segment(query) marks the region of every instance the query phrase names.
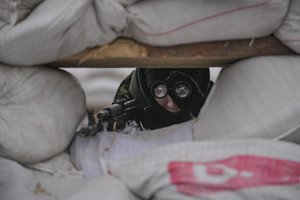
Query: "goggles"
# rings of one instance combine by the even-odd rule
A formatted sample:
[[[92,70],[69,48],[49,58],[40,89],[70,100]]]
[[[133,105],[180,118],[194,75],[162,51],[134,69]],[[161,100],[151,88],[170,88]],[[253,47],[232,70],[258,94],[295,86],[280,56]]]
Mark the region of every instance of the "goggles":
[[[168,82],[169,76],[165,81],[161,82],[155,82],[152,87],[151,92],[152,90],[152,95],[156,98],[163,98],[167,96],[171,91],[173,95],[174,95],[176,99],[182,100],[186,100],[187,99],[191,96],[192,92],[192,88],[190,84],[188,82],[184,81],[180,81],[171,86],[168,84],[169,80]]]
[[[202,107],[206,98],[205,94],[202,91],[200,87],[196,81],[192,77],[185,73],[177,71],[171,71],[169,75],[166,79],[162,81],[158,81],[154,82],[150,88],[152,96],[158,98],[163,98],[169,95],[176,104],[181,110],[183,115],[187,117],[193,116],[197,116],[201,107]]]

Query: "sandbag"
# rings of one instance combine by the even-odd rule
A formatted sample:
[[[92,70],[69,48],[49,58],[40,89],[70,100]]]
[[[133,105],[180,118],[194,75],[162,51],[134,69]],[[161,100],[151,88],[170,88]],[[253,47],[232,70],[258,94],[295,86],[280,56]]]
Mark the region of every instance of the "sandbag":
[[[0,3],[0,21],[2,21],[10,25],[14,25],[25,18],[26,16],[30,14],[30,12],[41,2],[45,0],[1,0]]]
[[[144,43],[155,45],[164,46],[197,42],[237,39],[254,38],[269,35],[279,27],[288,9],[289,0],[231,0],[227,1],[219,0],[183,0],[145,0],[128,7],[129,17],[130,21],[125,32],[127,36]]]
[[[87,200],[85,199],[94,200],[114,200],[118,199],[127,200],[135,200],[137,199],[120,180],[111,176],[105,176],[94,178],[84,178],[78,174],[71,174],[69,170],[64,171],[58,175],[56,174],[51,174],[46,171],[37,171],[28,169],[14,161],[8,160],[0,157],[0,199],[3,200]]]
[[[170,144],[193,140],[193,120],[179,125],[175,125],[160,129],[140,132],[137,130],[128,126],[122,133],[118,132],[99,132],[96,136],[87,138],[79,136],[76,137],[70,147],[70,152],[72,160],[76,167],[80,170],[82,170],[86,177],[92,177],[106,174],[106,168],[103,168],[102,163],[103,160],[127,160],[159,147]]]
[[[106,44],[112,41],[119,35],[126,23],[126,14],[123,7],[117,2],[109,0],[83,0],[45,0],[35,8],[33,12],[23,21],[13,26],[4,26],[0,31],[0,61],[5,63],[17,65],[35,65],[44,64],[79,52],[89,47]]]
[[[226,139],[235,138],[253,138],[282,139],[287,138],[296,143],[300,143],[300,137],[299,132],[300,124],[299,120],[300,116],[300,92],[298,88],[300,81],[300,56],[265,56],[247,59],[233,64],[227,67],[223,68],[218,77],[204,106],[200,112],[199,117],[194,127],[195,140],[202,140]]]
[[[105,164],[111,175],[119,178],[137,195],[145,199],[162,199],[166,200],[193,199],[197,200],[206,199],[229,199],[233,200],[250,199],[267,199],[278,200],[285,199],[294,200],[299,198],[300,194],[300,146],[291,143],[266,140],[235,140],[202,142],[187,142],[180,144],[174,144],[154,150],[136,158],[128,161],[110,161]]]
[[[53,69],[49,69],[45,67],[17,67],[0,65],[0,155],[1,156],[23,163],[33,163],[42,161],[60,153],[68,146],[73,137],[79,123],[84,116],[86,107],[85,102],[85,95],[80,85],[72,75],[61,70]]]
[[[295,52],[300,53],[300,40],[299,36],[300,28],[300,1],[298,0],[290,0],[290,4],[288,12],[282,24],[279,28],[274,34],[278,39],[279,39],[286,45],[295,51]]]

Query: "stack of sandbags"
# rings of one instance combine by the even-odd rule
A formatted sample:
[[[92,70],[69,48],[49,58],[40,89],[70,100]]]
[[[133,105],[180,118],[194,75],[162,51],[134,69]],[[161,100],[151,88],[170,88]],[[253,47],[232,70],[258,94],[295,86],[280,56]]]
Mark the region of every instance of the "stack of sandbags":
[[[300,1],[298,0],[290,0],[290,4],[288,13],[279,29],[275,32],[275,36],[277,36],[282,42],[295,51],[295,52],[300,53],[300,40],[299,36],[300,28]]]
[[[81,169],[92,176],[107,174],[115,177],[104,177],[82,179],[82,174],[74,169],[67,156],[62,158],[62,162],[52,161],[30,165],[31,169],[40,170],[42,173],[26,169],[14,161],[27,164],[37,163],[62,153],[69,144],[79,123],[85,112],[85,102],[82,90],[77,81],[64,71],[39,67],[16,67],[0,65],[1,102],[0,119],[0,156],[10,159],[0,158],[0,188],[0,199],[92,199],[99,196],[109,199],[135,199],[135,195],[142,199],[239,199],[243,198],[296,199],[299,195],[299,182],[300,150],[298,145],[274,140],[283,139],[294,142],[299,142],[298,126],[300,94],[297,89],[300,79],[299,56],[278,56],[253,58],[233,64],[222,70],[198,119],[174,126],[148,132],[125,135],[114,133],[101,133],[93,138],[76,140],[72,147],[76,154],[71,155]],[[80,175],[78,180],[71,174]],[[220,141],[203,141],[215,139]],[[195,139],[200,141],[187,142]],[[167,147],[171,143],[177,143]],[[57,162],[57,166],[52,166]]]
[[[230,0],[226,1],[220,0],[207,1],[203,0],[162,0],[88,0],[84,1],[78,0],[50,0],[32,1],[34,6],[27,7],[26,14],[19,20],[12,20],[13,16],[19,16],[17,12],[22,12],[18,8],[26,2],[25,0],[18,1],[5,1],[0,4],[0,11],[5,14],[0,14],[0,61],[9,64],[34,65],[47,63],[84,50],[89,47],[107,44],[119,37],[129,37],[141,42],[153,45],[165,45],[163,46],[196,42],[262,37],[270,34],[278,28],[287,12],[289,0],[246,0],[242,1]],[[8,8],[15,11],[8,13]]]
[[[244,60],[233,64],[228,67],[222,69],[208,98],[204,106],[200,112],[200,116],[194,126],[195,140],[207,140],[239,138],[253,138],[282,139],[291,141],[296,143],[300,143],[300,137],[299,133],[300,127],[300,92],[299,88],[300,80],[300,56],[267,56],[263,57],[258,57]]]
[[[0,63],[0,152],[0,156],[14,160],[18,162],[30,164],[43,161],[52,157],[60,153],[67,148],[73,137],[79,123],[82,119],[85,113],[86,106],[84,93],[80,85],[74,77],[68,73],[64,71],[56,69],[50,69],[43,67],[17,67],[2,65]]]

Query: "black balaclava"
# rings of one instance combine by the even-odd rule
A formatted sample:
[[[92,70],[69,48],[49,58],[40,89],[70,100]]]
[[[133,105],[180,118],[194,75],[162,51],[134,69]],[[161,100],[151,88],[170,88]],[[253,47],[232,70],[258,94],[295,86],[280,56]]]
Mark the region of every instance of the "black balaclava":
[[[146,115],[146,125],[151,129],[158,128],[186,121],[193,117],[197,117],[204,103],[209,89],[210,79],[209,68],[202,68],[166,69],[140,69],[136,69],[132,82],[130,85],[134,84],[136,86],[130,88],[133,97],[140,101],[140,103],[144,106]],[[167,84],[169,88],[168,94],[173,100],[182,111],[176,114],[169,112],[159,105],[156,101],[152,94],[152,90],[153,85],[158,82],[163,82]],[[189,98],[184,100],[178,99],[172,89],[175,84],[181,81],[188,82],[192,89],[192,92]]]

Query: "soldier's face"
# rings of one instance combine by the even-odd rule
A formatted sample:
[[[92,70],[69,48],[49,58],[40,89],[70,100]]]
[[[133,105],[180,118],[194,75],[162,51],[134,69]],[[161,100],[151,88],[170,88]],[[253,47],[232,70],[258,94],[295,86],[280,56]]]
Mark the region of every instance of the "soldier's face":
[[[166,97],[160,98],[155,98],[156,102],[166,110],[172,113],[176,113],[182,110],[180,110],[180,109],[172,99],[169,95],[164,96]]]

